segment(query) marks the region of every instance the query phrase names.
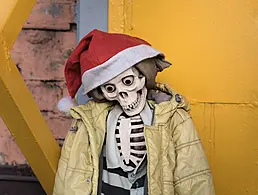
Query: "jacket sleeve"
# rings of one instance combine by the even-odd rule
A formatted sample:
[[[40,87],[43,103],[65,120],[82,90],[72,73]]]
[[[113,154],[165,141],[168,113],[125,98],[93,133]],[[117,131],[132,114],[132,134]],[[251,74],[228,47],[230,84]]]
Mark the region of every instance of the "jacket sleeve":
[[[172,138],[174,143],[176,156],[176,164],[174,172],[174,176],[175,194],[180,195],[215,195],[214,188],[211,173],[207,159],[202,145],[196,129],[194,124],[190,116],[187,112],[182,109],[178,109],[174,115],[172,122],[173,129],[173,134]]]
[[[55,178],[55,182],[53,191],[53,195],[64,195],[65,193],[65,178],[68,162],[70,155],[71,150],[74,138],[76,134],[76,131],[69,131],[66,137],[61,151],[61,155],[59,161],[57,171]],[[72,123],[71,129],[72,128],[73,128],[76,122],[75,119]]]

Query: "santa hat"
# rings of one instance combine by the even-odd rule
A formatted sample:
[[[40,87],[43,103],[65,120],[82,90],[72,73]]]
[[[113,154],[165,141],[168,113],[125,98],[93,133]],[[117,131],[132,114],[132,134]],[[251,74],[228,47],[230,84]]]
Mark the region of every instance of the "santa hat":
[[[124,34],[110,33],[100,31],[95,29],[85,36],[71,54],[67,62],[64,70],[68,91],[70,95],[70,98],[66,98],[61,100],[58,105],[58,109],[61,111],[68,112],[71,107],[75,105],[72,100],[75,96],[82,83],[85,94],[107,82],[126,70],[145,59],[152,58],[158,56],[165,57],[162,53],[151,47],[149,43],[141,39]]]

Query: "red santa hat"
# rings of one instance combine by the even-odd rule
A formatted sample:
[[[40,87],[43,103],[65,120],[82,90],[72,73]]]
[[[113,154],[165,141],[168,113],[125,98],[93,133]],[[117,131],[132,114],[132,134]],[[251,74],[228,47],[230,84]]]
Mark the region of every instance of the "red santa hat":
[[[155,57],[159,55],[165,57],[162,53],[153,48],[149,43],[141,39],[124,34],[110,33],[100,31],[95,29],[85,36],[71,54],[66,64],[64,72],[68,90],[71,98],[66,98],[64,102],[60,101],[58,106],[59,110],[67,112],[73,104],[68,105],[70,100],[74,98],[78,90],[83,83],[84,92],[87,93],[100,86],[141,61],[150,58]]]

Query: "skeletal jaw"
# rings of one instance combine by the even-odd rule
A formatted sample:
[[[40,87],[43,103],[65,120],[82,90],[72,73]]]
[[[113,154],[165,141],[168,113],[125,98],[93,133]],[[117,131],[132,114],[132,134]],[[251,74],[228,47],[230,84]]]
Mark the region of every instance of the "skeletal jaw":
[[[124,110],[125,113],[129,116],[133,116],[140,113],[143,109],[145,105],[147,93],[147,90],[145,86],[143,89],[137,92],[137,99],[132,103],[128,105],[121,105],[123,110]]]
[[[139,105],[140,101],[140,96],[141,96],[138,92],[137,97],[136,102],[135,100],[132,104],[128,105],[122,106],[123,110],[125,110],[129,112],[133,110]]]

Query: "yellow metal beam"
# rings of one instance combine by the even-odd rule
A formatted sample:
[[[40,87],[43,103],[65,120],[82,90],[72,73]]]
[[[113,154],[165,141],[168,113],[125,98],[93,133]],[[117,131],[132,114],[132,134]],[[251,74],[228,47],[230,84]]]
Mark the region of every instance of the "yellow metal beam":
[[[47,194],[51,194],[52,192],[54,181],[60,150],[36,104],[23,79],[10,56],[10,50],[23,25],[34,5],[37,0],[10,0],[1,2],[0,11],[1,14],[0,19],[0,115],[29,163]]]

